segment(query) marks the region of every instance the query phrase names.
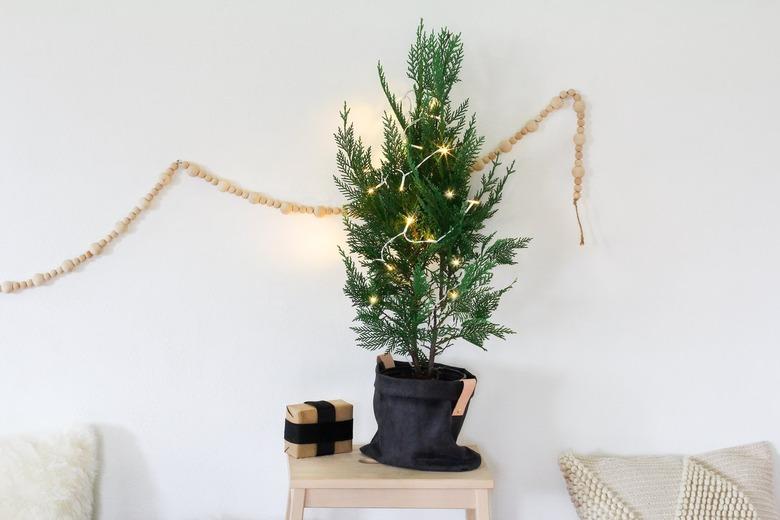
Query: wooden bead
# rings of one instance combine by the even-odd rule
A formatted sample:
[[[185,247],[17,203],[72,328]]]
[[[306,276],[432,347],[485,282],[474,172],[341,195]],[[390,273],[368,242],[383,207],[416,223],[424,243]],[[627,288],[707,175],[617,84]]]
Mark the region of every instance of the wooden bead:
[[[160,181],[163,185],[168,184],[171,180],[171,173],[169,172],[164,172],[160,177]]]
[[[575,192],[581,192],[582,190],[582,185],[580,184],[575,184],[574,189]]]
[[[203,171],[197,168],[195,168],[196,173],[197,171],[197,177],[205,179],[207,176],[207,174]]]
[[[581,101],[576,101],[573,105],[575,112],[580,113],[584,112],[585,110],[585,104],[584,102],[580,100]]]
[[[472,163],[471,170],[475,172],[480,171],[484,168],[485,165],[482,161],[478,160],[478,161],[473,164]]]
[[[524,131],[519,130],[514,134],[514,138],[518,140],[522,139],[522,137],[526,134],[522,132]]]
[[[127,223],[123,220],[117,222],[114,229],[117,233],[121,233],[125,231],[128,227]]]
[[[267,197],[266,197],[261,194],[259,198],[259,203],[262,204],[266,204],[267,200],[268,200]]]
[[[191,167],[193,168],[189,168],[187,172],[189,176],[194,177],[198,176],[199,172],[199,170],[195,167]]]
[[[580,176],[579,178],[575,178],[574,181],[575,185],[581,185],[582,181],[582,179]]]
[[[248,199],[250,203],[255,204],[259,203],[260,199],[260,194],[256,192],[251,192],[249,195],[249,199]]]
[[[292,205],[289,203],[285,202],[281,204],[280,211],[284,214],[289,214],[292,210]]]
[[[576,134],[573,139],[574,143],[577,145],[583,145],[585,141],[585,136],[582,134]]]
[[[228,191],[228,190],[231,186],[229,182],[225,180],[219,180],[217,186],[219,190],[219,191],[224,192]]]
[[[512,148],[512,144],[507,140],[505,140],[501,142],[499,146],[499,150],[504,153],[506,153],[510,152]]]
[[[100,243],[92,243],[89,250],[93,255],[99,255],[102,251],[103,248]]]
[[[282,202],[278,200],[274,200],[273,205],[273,207],[277,209],[281,208],[282,204]]]
[[[236,193],[236,187],[230,185],[227,190],[229,194],[230,193],[232,194]]]
[[[75,266],[74,262],[72,260],[68,259],[62,263],[61,267],[64,272],[68,273],[74,270]]]
[[[491,162],[497,157],[497,156],[496,152],[492,151],[494,152],[490,152],[487,157],[488,157]]]
[[[1,289],[3,293],[12,293],[14,289],[14,282],[12,281],[5,281],[0,284],[0,289]]]
[[[568,89],[567,92],[568,95],[573,97],[573,96],[577,94],[576,90],[572,89]]]
[[[315,214],[317,217],[321,217],[325,216],[325,208],[322,206],[317,206],[315,213]]]
[[[517,143],[517,138],[516,138],[513,136],[508,139],[509,143],[513,145]]]
[[[15,291],[21,289],[21,282],[15,282],[17,281],[13,282],[13,290]]]
[[[37,287],[41,285],[46,282],[44,275],[41,273],[36,273],[32,278],[33,286]]]
[[[52,276],[50,272],[47,272],[43,274],[45,282],[46,282],[52,279]]]
[[[563,100],[558,96],[555,97],[551,99],[550,105],[555,109],[556,109],[560,108],[563,104]]]
[[[169,171],[170,169],[173,173],[174,172],[180,167],[180,163],[177,161],[174,162],[173,161],[169,167]]]
[[[147,198],[141,198],[138,203],[138,207],[144,210],[149,208],[151,204],[151,201],[146,199]]]
[[[491,163],[492,161],[492,159],[488,156],[486,156],[481,159],[481,160],[485,166]]]
[[[561,99],[565,99],[570,96],[569,95],[567,91],[561,91],[559,95],[559,96]]]
[[[533,132],[537,130],[538,128],[538,124],[535,120],[531,120],[526,124],[525,129],[529,132]]]
[[[572,175],[576,178],[580,178],[584,176],[585,172],[584,168],[580,166],[575,166],[572,170]]]
[[[579,192],[574,192],[573,195],[573,197],[575,201],[580,199],[580,195],[581,196]]]

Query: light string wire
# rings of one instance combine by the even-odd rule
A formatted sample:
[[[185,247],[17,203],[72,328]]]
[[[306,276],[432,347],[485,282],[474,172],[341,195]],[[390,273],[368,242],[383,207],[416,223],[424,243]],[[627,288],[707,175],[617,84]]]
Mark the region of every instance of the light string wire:
[[[7,294],[16,293],[29,288],[39,287],[77,269],[100,255],[104,249],[118,239],[140,215],[171,182],[177,172],[186,171],[190,176],[199,178],[216,187],[219,191],[242,198],[253,204],[259,204],[279,210],[283,214],[309,214],[319,217],[343,215],[344,209],[340,206],[319,205],[315,206],[280,200],[260,192],[245,189],[228,180],[207,172],[189,161],[176,160],[166,169],[152,188],[105,236],[90,245],[87,250],[71,258],[67,258],[58,266],[48,271],[37,273],[29,278],[18,281],[8,280],[0,283],[0,293]],[[580,94],[576,90],[570,89],[559,94],[534,118],[512,136],[500,143],[497,148],[477,160],[472,166],[472,172],[480,171],[495,159],[498,153],[508,153],[516,143],[529,133],[535,132],[542,121],[551,113],[560,108],[567,99],[574,99],[573,108],[577,115],[577,132],[574,137],[575,149],[575,165],[572,171],[575,184],[573,198],[580,234],[580,244],[584,245],[584,236],[577,203],[581,196],[582,182],[584,175],[583,158],[585,106]],[[413,240],[406,235],[413,222],[406,224],[404,230],[391,240],[401,237],[412,243],[435,243],[443,239],[449,231],[437,239]],[[468,200],[467,212],[478,204],[479,200]],[[440,148],[431,153],[425,160],[441,152]]]

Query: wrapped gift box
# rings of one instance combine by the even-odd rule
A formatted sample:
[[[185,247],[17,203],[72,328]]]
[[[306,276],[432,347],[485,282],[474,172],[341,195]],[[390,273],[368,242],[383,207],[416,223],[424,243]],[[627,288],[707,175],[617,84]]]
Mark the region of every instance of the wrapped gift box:
[[[304,403],[288,405],[286,409],[285,426],[285,453],[295,458],[302,458],[351,452],[352,448],[353,428],[353,405],[343,400],[333,400],[329,401],[308,401]]]

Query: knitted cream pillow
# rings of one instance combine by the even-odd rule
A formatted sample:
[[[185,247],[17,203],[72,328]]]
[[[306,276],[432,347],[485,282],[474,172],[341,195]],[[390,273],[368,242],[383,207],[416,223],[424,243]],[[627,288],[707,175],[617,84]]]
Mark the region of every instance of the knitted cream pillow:
[[[560,457],[560,466],[573,503],[581,520],[622,520],[626,519],[647,520],[725,520],[730,519],[765,520],[778,520],[773,494],[773,449],[765,442],[740,447],[730,448],[694,456],[650,456],[640,457],[584,456],[568,452]]]

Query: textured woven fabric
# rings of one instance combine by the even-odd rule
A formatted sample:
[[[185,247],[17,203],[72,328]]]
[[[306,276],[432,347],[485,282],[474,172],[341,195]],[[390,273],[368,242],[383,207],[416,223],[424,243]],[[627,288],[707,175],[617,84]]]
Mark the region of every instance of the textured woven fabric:
[[[675,456],[646,456],[642,457],[588,456],[567,453],[560,457],[561,469],[573,503],[582,520],[729,520],[734,519],[757,520],[780,520],[776,511],[773,494],[773,453],[769,443],[758,443],[689,457]]]

